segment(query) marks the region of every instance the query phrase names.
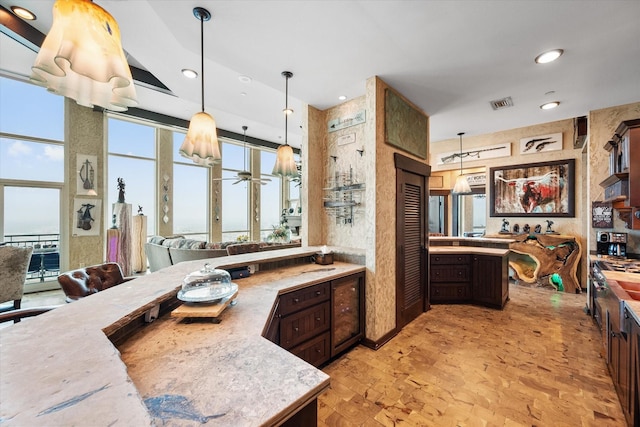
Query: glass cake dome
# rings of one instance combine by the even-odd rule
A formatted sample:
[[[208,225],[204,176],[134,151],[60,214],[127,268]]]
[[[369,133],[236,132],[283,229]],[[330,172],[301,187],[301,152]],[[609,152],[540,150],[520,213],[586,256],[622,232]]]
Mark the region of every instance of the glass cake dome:
[[[230,274],[225,270],[213,268],[210,264],[206,263],[203,269],[188,274],[183,281],[182,288],[177,295],[178,299],[187,302],[215,302],[229,296],[233,295],[238,289],[237,284],[231,282]]]

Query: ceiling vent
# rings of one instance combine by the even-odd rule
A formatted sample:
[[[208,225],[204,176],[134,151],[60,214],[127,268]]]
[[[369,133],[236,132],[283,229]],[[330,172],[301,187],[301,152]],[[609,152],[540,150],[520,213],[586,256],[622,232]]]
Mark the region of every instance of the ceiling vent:
[[[501,99],[490,101],[491,107],[492,105],[493,110],[497,110],[507,108],[513,106],[513,102],[511,98],[512,97],[506,97]]]

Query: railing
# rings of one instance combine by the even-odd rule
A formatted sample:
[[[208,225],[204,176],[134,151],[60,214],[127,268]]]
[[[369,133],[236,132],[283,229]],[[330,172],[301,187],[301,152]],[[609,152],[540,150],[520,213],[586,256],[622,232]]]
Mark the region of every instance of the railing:
[[[24,234],[4,235],[6,245],[21,247],[34,247],[30,261],[27,274],[27,283],[38,281],[43,282],[46,277],[54,277],[58,275],[60,270],[59,234]]]

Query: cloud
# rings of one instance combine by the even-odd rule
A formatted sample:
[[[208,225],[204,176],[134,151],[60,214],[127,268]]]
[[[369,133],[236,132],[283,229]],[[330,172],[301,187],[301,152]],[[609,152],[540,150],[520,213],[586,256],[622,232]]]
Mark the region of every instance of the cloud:
[[[32,150],[30,146],[21,141],[16,141],[10,145],[8,150],[8,154],[13,157],[21,157],[26,156],[31,154]]]
[[[61,146],[54,146],[48,145],[44,147],[44,153],[46,158],[50,160],[57,161],[63,161],[64,159],[64,148]]]

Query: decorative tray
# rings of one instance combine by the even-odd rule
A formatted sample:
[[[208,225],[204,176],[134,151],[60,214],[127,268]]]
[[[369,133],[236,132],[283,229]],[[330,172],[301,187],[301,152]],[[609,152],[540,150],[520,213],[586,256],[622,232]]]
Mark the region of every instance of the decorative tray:
[[[238,291],[238,285],[232,282],[227,286],[202,286],[184,290],[180,290],[177,295],[177,298],[185,302],[213,303],[232,295]]]

